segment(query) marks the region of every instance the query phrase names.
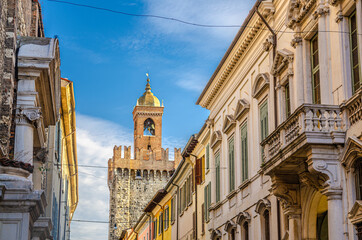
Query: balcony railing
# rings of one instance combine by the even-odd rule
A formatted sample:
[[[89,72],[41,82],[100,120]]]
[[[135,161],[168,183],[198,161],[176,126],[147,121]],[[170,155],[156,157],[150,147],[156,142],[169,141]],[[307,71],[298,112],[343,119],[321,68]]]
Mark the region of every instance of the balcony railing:
[[[297,109],[289,118],[277,127],[261,144],[263,151],[263,162],[267,162],[288,146],[298,139],[307,143],[317,143],[326,144],[344,141],[343,137],[340,133],[344,133],[345,129],[345,125],[342,120],[341,111],[339,106],[331,105],[305,104]],[[305,138],[300,138],[303,134]]]

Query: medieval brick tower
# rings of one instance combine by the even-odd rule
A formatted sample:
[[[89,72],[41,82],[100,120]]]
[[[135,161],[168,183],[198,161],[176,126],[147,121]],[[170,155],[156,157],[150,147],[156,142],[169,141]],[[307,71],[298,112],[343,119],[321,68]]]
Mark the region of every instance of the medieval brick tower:
[[[169,149],[162,149],[162,117],[164,108],[157,97],[151,92],[150,81],[148,78],[144,94],[138,99],[133,111],[134,131],[134,159],[131,158],[131,147],[124,146],[123,155],[122,154],[122,146],[115,146],[113,150],[113,156],[108,162],[108,184],[110,192],[109,227],[109,240],[119,239],[122,231],[133,226],[142,214],[143,209],[153,196],[157,190],[161,189],[167,182],[174,168],[174,162],[179,162],[181,157],[181,150],[174,148],[174,161],[170,161],[168,155]]]

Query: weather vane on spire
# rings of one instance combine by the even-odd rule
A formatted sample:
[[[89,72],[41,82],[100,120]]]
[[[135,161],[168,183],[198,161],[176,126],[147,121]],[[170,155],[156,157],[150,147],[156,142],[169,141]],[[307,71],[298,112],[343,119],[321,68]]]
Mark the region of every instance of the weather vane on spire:
[[[148,83],[150,81],[149,77],[149,73],[146,73]]]

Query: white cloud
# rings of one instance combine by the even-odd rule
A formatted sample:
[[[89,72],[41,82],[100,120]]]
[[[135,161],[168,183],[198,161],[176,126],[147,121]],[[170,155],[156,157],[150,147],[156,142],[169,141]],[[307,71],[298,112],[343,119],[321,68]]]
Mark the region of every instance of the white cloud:
[[[112,157],[113,153],[113,146],[118,145],[133,146],[133,133],[132,129],[123,127],[115,123],[109,121],[80,114],[77,114],[77,147],[78,165],[79,181],[79,202],[76,210],[73,219],[77,220],[108,221],[109,211],[109,192],[107,184],[107,168],[108,159]],[[101,239],[108,239],[108,224],[102,223],[86,223],[73,221],[71,224],[71,235],[72,239],[82,240]],[[164,137],[164,146],[170,148],[170,159],[173,155],[173,147],[183,147],[184,142],[172,136]],[[90,165],[102,166],[105,168],[88,168],[83,166]]]
[[[183,75],[179,76],[177,80],[175,81],[177,86],[178,86],[187,90],[198,92],[201,92],[204,87],[206,83],[207,77],[208,76],[204,74],[200,74],[196,72],[188,72],[190,73],[181,74]]]

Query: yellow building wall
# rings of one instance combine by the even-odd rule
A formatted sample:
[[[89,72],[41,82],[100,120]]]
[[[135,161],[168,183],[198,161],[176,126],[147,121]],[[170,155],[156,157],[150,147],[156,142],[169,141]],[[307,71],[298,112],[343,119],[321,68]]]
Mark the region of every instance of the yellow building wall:
[[[159,225],[159,217],[161,213],[165,214],[165,210],[168,206],[169,211],[168,228],[165,230],[163,230],[163,238],[161,233],[160,235],[158,229],[160,228],[157,227],[157,235],[156,240],[171,240],[172,233],[171,226],[171,200],[170,196],[166,196],[169,198],[166,203],[162,206],[163,208],[163,212],[162,209],[160,209],[154,214],[156,220],[157,218],[157,224],[158,225]],[[165,223],[165,218],[163,227],[164,229]]]

